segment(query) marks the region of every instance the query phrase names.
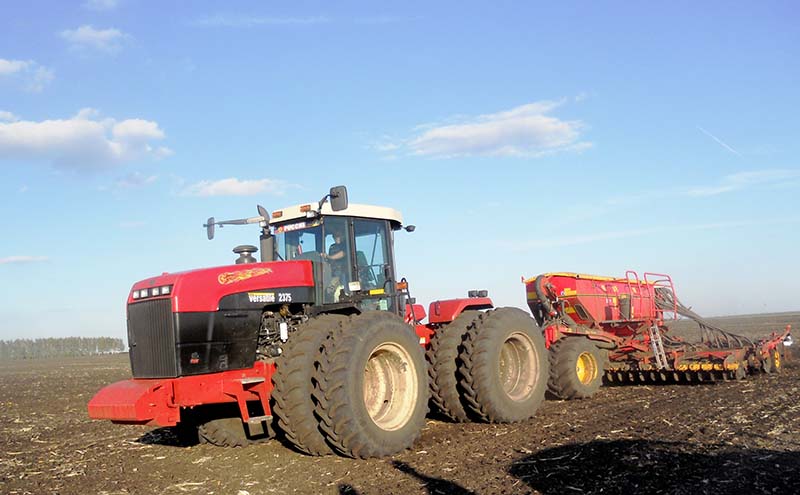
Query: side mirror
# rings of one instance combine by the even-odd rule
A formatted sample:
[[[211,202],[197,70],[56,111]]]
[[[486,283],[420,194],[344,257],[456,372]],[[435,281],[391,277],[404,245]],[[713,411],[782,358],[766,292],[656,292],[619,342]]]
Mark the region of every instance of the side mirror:
[[[215,217],[211,217],[207,220],[207,224],[203,225],[207,228],[207,234],[208,240],[212,240],[214,238],[215,228]]]
[[[268,224],[269,222],[270,217],[268,211],[262,206],[261,205],[257,205],[257,209],[259,216],[263,217]]]
[[[331,209],[334,211],[340,211],[346,209],[348,206],[348,198],[346,186],[335,186],[330,189],[330,199]]]

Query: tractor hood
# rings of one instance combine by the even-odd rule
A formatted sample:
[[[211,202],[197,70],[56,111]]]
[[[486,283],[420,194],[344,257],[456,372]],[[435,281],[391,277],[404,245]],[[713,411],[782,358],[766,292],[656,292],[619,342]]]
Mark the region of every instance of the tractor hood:
[[[271,289],[309,287],[314,287],[313,265],[310,260],[239,264],[200,269],[175,273],[165,273],[142,280],[134,284],[129,295],[128,304],[134,304],[146,301],[162,299],[171,299],[173,312],[201,312],[216,311],[220,309],[220,302],[224,297],[256,291],[261,302],[278,302],[278,300],[268,301],[274,293],[263,291]]]

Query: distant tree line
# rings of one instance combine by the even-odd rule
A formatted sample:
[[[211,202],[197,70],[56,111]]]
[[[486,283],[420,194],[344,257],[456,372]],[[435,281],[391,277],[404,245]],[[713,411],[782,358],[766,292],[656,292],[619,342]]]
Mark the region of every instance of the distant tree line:
[[[125,350],[123,340],[119,338],[103,337],[67,337],[63,338],[19,339],[7,341],[0,340],[0,360],[45,358],[49,357],[82,356],[120,352]]]

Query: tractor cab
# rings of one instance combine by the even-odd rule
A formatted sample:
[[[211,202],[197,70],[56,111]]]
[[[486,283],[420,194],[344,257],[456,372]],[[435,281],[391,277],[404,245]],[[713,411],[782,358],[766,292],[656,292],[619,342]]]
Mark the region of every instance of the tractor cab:
[[[349,204],[346,208],[336,211],[326,202],[318,212],[308,204],[294,206],[274,211],[269,221],[273,240],[272,261],[309,260],[314,261],[318,300],[325,304],[357,305],[361,310],[380,310],[398,312],[393,245],[393,232],[402,226],[402,215],[394,209],[376,206]]]
[[[209,239],[213,239],[215,226],[252,224],[257,222],[261,227],[260,248],[261,262],[312,261],[315,294],[312,312],[330,312],[354,307],[361,311],[375,310],[388,311],[402,315],[405,305],[405,293],[397,290],[393,243],[394,231],[404,228],[411,233],[413,226],[403,227],[401,212],[387,207],[348,203],[346,187],[336,186],[318,202],[292,206],[273,211],[271,216],[264,207],[258,206],[259,216],[245,219],[217,221],[211,216],[206,225]],[[252,254],[259,249],[253,246],[238,246],[233,251],[238,254],[237,264],[257,262]]]

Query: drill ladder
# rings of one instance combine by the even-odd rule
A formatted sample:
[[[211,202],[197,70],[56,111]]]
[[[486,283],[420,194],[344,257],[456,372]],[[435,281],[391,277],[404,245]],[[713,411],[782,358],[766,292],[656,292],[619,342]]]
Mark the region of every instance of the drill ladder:
[[[653,352],[655,361],[658,369],[660,370],[669,369],[668,363],[659,327],[654,324],[649,329],[650,345]]]

